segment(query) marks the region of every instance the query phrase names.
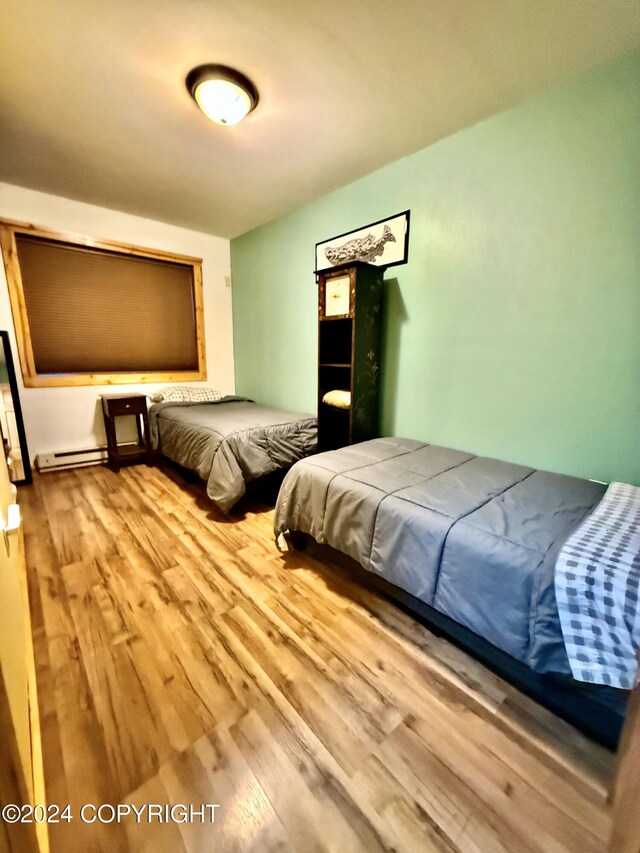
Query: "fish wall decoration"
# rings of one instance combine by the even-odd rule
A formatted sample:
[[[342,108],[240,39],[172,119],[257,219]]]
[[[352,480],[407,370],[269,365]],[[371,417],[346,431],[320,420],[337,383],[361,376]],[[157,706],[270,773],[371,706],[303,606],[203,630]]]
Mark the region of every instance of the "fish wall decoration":
[[[389,226],[385,224],[382,237],[376,240],[373,234],[369,233],[364,237],[353,239],[339,246],[325,249],[325,256],[334,266],[353,260],[365,262],[371,262],[382,255],[387,242],[397,242]]]
[[[316,244],[316,272],[353,262],[363,262],[385,267],[406,263],[408,258],[409,218],[411,212],[407,210],[399,214],[321,242]]]

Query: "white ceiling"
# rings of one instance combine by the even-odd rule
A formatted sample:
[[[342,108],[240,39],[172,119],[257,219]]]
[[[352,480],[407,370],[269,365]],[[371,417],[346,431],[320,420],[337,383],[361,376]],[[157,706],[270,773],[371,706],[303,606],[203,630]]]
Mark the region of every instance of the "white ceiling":
[[[235,236],[521,100],[566,77],[640,45],[640,2],[631,0],[301,0],[4,0],[0,41],[0,180],[228,237]],[[261,94],[260,105],[241,125],[221,129],[204,118],[187,93],[183,80],[191,67],[208,61],[232,65],[253,79]]]

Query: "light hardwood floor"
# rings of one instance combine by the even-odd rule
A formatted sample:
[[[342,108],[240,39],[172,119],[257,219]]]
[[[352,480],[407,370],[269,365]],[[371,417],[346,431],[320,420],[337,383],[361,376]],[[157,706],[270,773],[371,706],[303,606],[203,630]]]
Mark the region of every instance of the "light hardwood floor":
[[[464,653],[429,632],[384,598],[351,582],[326,551],[279,553],[272,538],[272,511],[254,502],[238,520],[228,521],[207,502],[202,488],[156,469],[136,466],[114,474],[103,466],[42,476],[22,492],[49,803],[71,804],[75,821],[51,827],[52,851],[376,851],[604,851],[610,820],[605,802],[614,757],[514,690]],[[214,825],[141,823],[82,824],[77,816],[82,803],[220,803]]]

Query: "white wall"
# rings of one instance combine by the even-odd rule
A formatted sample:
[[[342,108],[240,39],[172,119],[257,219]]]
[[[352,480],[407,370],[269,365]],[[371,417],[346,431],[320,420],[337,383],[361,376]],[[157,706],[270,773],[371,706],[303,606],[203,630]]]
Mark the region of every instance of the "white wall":
[[[59,230],[66,230],[88,235],[202,258],[207,384],[226,393],[234,393],[234,377],[229,240],[99,207],[6,184],[0,183],[0,217]],[[87,448],[105,444],[102,416],[98,403],[100,393],[136,391],[149,394],[159,386],[154,384],[55,388],[23,388],[6,279],[3,268],[0,274],[0,329],[7,329],[10,334],[31,460],[40,452]]]

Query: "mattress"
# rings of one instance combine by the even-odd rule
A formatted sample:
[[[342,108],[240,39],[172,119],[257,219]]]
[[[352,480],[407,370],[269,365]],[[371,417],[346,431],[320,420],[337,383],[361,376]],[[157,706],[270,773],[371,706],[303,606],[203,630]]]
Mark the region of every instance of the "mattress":
[[[459,623],[537,672],[571,673],[559,621],[554,585],[554,564],[562,544],[603,497],[604,485],[407,439],[383,438],[320,454],[296,463],[285,477],[277,501],[274,525],[276,536],[287,530],[304,532],[356,559],[365,569],[379,575]]]
[[[196,472],[207,484],[207,495],[225,512],[229,511],[245,492],[249,481],[289,466],[316,450],[317,430],[315,417],[266,407],[244,398],[226,397],[219,401],[202,403],[161,403],[150,406],[149,419],[152,446],[166,457],[186,468]]]

